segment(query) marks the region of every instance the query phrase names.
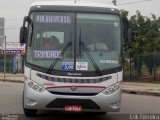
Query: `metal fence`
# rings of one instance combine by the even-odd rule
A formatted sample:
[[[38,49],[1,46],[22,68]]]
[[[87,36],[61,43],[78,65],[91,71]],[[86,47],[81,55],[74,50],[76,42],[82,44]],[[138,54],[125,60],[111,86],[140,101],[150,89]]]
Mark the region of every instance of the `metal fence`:
[[[10,58],[11,59],[6,59],[6,68],[4,68],[4,59],[0,59],[0,73],[4,73],[4,69],[7,69],[5,70],[6,72],[7,73],[15,73],[13,74],[19,73],[23,73],[24,71],[24,59],[20,58],[22,59],[18,59]]]
[[[143,54],[137,55],[132,58],[125,59],[124,66],[123,65],[124,71],[124,80],[129,81],[142,81],[146,82],[151,81],[159,81],[160,83],[160,54],[158,53],[145,53],[147,54]]]
[[[139,81],[144,82],[155,81],[159,81],[160,83],[160,53],[146,53],[148,54],[143,54],[137,55],[131,58],[125,58],[124,63],[123,69],[124,71],[124,81]],[[6,59],[6,76],[12,76],[16,74],[23,74],[24,72],[24,60],[23,58],[17,59],[12,58],[10,59]],[[4,59],[0,59],[0,77],[3,77],[4,73]]]
[[[4,80],[24,80],[24,74],[23,76],[24,70],[24,59],[22,58],[17,58],[19,59],[15,58],[9,58],[11,59],[6,59],[6,70],[4,67],[4,59],[0,59],[0,81],[1,79]]]

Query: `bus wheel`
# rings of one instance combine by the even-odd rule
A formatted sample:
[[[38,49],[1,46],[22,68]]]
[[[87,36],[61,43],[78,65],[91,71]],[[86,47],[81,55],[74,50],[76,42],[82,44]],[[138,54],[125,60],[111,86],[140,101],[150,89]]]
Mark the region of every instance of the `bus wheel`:
[[[23,105],[23,109],[25,116],[32,117],[30,116],[35,116],[36,115],[38,110],[34,109],[30,109],[24,108],[24,89],[23,92],[23,97],[22,101]]]
[[[94,114],[99,116],[100,114],[100,116],[103,115],[101,116],[108,114],[105,112],[98,112]]]
[[[25,115],[29,117],[34,116],[37,114],[37,110],[33,109],[31,109],[23,108],[24,112]]]

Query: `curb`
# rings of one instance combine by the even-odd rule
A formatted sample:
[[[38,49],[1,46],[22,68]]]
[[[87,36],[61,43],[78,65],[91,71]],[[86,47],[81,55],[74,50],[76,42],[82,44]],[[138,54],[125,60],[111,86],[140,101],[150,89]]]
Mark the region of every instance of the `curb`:
[[[127,90],[122,88],[122,93],[132,94],[137,95],[145,95],[152,96],[156,96],[160,97],[160,93],[147,91],[131,90]],[[5,79],[7,80],[0,79],[0,82],[7,82],[20,83],[24,83],[24,81],[20,80],[11,80]]]
[[[9,79],[4,80],[0,79],[0,82],[7,82],[20,83],[24,83],[24,81],[18,80],[7,80]]]
[[[155,96],[156,96],[160,97],[160,93],[155,92],[145,91],[134,90],[130,90],[122,89],[122,92],[125,93],[129,94],[142,95]]]

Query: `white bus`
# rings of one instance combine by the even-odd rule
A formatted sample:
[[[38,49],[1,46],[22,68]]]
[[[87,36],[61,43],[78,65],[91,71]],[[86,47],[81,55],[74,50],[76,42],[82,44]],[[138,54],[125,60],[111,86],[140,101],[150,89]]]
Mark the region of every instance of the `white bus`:
[[[119,9],[115,6],[109,6],[105,4],[90,3],[86,2],[62,1],[41,1],[39,2],[35,2],[31,7],[28,15],[24,19],[23,25],[20,32],[20,43],[26,43],[25,76],[23,98],[23,107],[25,115],[28,116],[36,115],[38,110],[54,110],[70,112],[94,112],[99,113],[112,112],[116,112],[120,110],[122,77],[122,45],[123,40],[122,25],[122,18]]]

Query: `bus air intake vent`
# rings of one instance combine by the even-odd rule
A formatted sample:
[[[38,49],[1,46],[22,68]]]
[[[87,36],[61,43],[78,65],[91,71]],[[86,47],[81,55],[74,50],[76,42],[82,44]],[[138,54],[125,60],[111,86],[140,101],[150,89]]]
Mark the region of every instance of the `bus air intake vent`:
[[[57,92],[49,91],[50,93],[58,95],[66,95],[79,96],[94,96],[98,94],[99,93],[69,93],[61,92]]]
[[[77,105],[82,106],[83,109],[86,109],[99,110],[100,108],[96,103],[89,99],[68,99],[62,98],[58,98],[49,103],[46,107],[49,108],[63,108],[67,105]]]
[[[70,83],[85,83],[83,84],[88,83],[100,83],[108,80],[112,78],[111,76],[107,76],[102,78],[90,79],[80,79],[76,78],[78,79],[72,78],[74,79],[68,78],[64,78],[52,77],[37,73],[37,76],[46,80],[54,82]]]

